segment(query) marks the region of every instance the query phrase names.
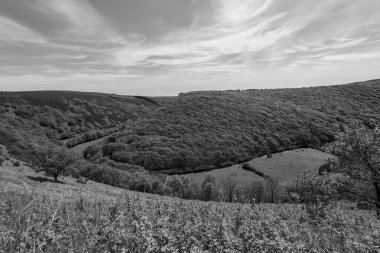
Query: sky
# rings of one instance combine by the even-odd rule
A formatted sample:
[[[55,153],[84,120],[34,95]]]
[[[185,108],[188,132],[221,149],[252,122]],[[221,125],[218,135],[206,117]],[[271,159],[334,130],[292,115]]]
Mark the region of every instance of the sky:
[[[197,90],[255,89],[316,86],[338,84],[380,78],[380,0],[327,0],[323,1],[309,0],[104,0],[0,0],[0,90],[6,91],[25,90],[68,90],[91,91],[120,94],[162,96]]]

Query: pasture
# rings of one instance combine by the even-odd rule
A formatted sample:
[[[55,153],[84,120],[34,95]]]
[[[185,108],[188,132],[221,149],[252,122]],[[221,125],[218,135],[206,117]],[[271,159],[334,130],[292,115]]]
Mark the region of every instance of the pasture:
[[[286,151],[279,153],[273,154],[271,158],[267,158],[267,156],[256,158],[248,162],[251,165],[257,170],[262,172],[270,177],[279,179],[280,183],[285,185],[293,183],[299,173],[308,170],[313,173],[317,173],[320,166],[330,159],[334,159],[334,156],[330,154],[314,149],[308,148],[298,149],[290,151]],[[236,178],[237,181],[243,184],[254,182],[264,182],[263,178],[252,172],[242,169],[241,165],[240,164],[220,169],[216,169],[211,171],[198,173],[192,173],[187,175],[197,183],[201,184],[208,174],[214,176],[219,185],[223,179],[232,175]]]

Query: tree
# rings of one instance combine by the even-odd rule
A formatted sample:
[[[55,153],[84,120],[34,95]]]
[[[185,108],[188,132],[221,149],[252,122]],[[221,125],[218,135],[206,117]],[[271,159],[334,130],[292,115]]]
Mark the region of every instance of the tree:
[[[309,216],[314,219],[317,218],[324,218],[326,215],[326,211],[333,206],[334,201],[338,198],[338,183],[334,178],[327,174],[323,175],[313,175],[306,172],[297,177],[296,188],[297,194],[296,198],[300,200],[304,205]]]
[[[216,181],[214,177],[210,175],[208,175],[204,180],[202,184],[202,200],[207,201],[211,201],[216,199],[218,194],[216,188]]]
[[[58,180],[58,176],[66,172],[69,166],[74,163],[75,159],[74,154],[67,152],[67,150],[63,148],[51,148],[42,150],[36,154],[36,159],[32,163],[33,167],[36,172],[44,172],[48,176],[53,177],[56,183]]]
[[[236,178],[236,174],[231,174],[231,175],[222,179],[223,192],[226,194],[226,200],[231,203],[234,202],[234,198],[236,190],[238,187],[238,182]]]
[[[335,142],[327,146],[326,150],[337,156],[339,160],[338,166],[335,166],[335,171],[344,174],[352,181],[358,183],[364,183],[372,185],[374,190],[372,196],[368,195],[368,193],[362,193],[354,187],[345,187],[344,190],[360,197],[366,201],[376,206],[377,212],[377,216],[380,220],[380,131],[379,127],[371,129],[365,126],[361,126],[356,124],[349,127],[343,132],[338,135]]]
[[[275,197],[280,188],[279,181],[277,178],[268,178],[266,181],[266,187],[269,194],[270,200],[271,203],[275,203]]]

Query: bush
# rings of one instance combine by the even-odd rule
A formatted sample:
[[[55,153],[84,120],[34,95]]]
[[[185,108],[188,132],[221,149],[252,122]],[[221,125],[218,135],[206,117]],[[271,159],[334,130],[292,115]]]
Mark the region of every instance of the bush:
[[[85,169],[81,172],[81,176],[89,179],[94,181],[119,187],[129,189],[130,178],[128,174],[120,170],[110,167],[106,165],[90,165]]]
[[[86,184],[88,180],[89,179],[87,179],[83,177],[79,177],[76,182],[77,182],[81,184]]]
[[[125,146],[123,144],[115,143],[108,143],[104,145],[102,149],[102,154],[106,156],[107,156],[111,155],[117,151],[121,151],[125,149]]]
[[[269,176],[265,175],[263,172],[256,169],[248,163],[244,163],[242,166],[243,169],[249,171],[253,172],[261,177],[265,178],[269,178]]]
[[[335,201],[339,198],[338,188],[339,186],[336,180],[333,179],[327,175],[318,176],[305,173],[298,177],[296,184],[297,193],[301,202],[304,206],[310,218],[316,219],[326,217],[328,210],[334,207]]]
[[[13,166],[16,167],[20,167],[21,165],[20,161],[16,161],[18,160],[14,161],[13,162]]]
[[[370,210],[374,208],[374,205],[371,204],[366,201],[361,201],[357,203],[357,208],[363,210]]]

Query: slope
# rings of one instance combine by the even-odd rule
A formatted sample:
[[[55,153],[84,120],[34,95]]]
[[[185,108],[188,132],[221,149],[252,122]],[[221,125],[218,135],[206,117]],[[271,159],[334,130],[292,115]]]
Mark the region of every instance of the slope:
[[[115,143],[108,143],[103,146],[102,153],[117,162],[138,165],[152,171],[159,171],[171,174],[209,170],[213,168],[224,167],[270,153],[305,147],[318,147],[322,144],[333,141],[335,132],[340,130],[343,125],[355,120],[359,120],[370,126],[380,120],[380,80],[359,83],[333,86],[295,89],[253,90],[239,91],[205,91],[182,94],[164,105],[142,120],[133,124],[131,128],[116,135]]]
[[[19,157],[29,158],[35,147],[49,145],[62,145],[66,142],[86,134],[91,138],[91,134],[97,136],[103,135],[102,131],[124,125],[135,121],[158,107],[157,103],[153,103],[143,99],[127,96],[123,96],[108,94],[61,91],[33,91],[31,92],[0,92],[0,144],[6,145],[11,153]]]

